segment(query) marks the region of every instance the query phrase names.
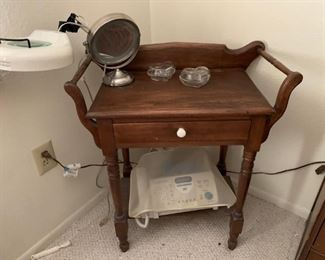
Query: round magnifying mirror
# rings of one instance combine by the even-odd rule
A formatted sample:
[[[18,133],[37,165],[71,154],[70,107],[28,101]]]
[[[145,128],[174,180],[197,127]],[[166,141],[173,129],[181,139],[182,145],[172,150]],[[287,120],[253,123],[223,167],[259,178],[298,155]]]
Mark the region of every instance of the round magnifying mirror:
[[[119,69],[130,63],[136,55],[140,44],[140,32],[138,26],[133,22],[131,18],[124,14],[118,13],[107,15],[99,19],[91,28],[88,34],[87,39],[88,50],[94,61],[106,68],[114,70],[105,75],[104,80],[103,78],[105,84],[111,86],[125,86],[129,84],[133,81],[133,76],[125,71]]]

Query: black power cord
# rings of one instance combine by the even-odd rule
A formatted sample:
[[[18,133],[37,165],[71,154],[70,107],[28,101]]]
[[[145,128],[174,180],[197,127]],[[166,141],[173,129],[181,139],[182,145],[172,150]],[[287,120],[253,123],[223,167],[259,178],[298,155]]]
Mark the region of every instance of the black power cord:
[[[314,162],[310,162],[294,168],[291,168],[275,172],[265,172],[261,171],[257,172],[252,172],[252,174],[256,174],[273,175],[281,174],[296,170],[302,169],[302,168],[317,164],[325,164],[325,161],[316,161]],[[45,158],[51,159],[58,163],[63,169],[66,169],[66,167],[59,161],[53,157],[51,155],[48,151],[44,151],[41,155]],[[107,166],[107,162],[106,164],[89,164],[81,166],[80,168],[86,168],[96,166],[98,167]],[[321,173],[325,172],[325,165],[322,165],[315,170],[317,174],[321,174]],[[228,170],[225,172],[229,173],[240,174],[240,172],[238,171],[234,171]],[[123,164],[125,162],[123,161],[118,161],[119,164]],[[135,165],[138,163],[132,162],[130,163]]]
[[[67,167],[63,165],[60,161],[53,157],[48,151],[45,151],[41,153],[42,157],[53,160],[54,161],[58,163],[63,169],[67,169]],[[105,163],[103,164],[87,164],[80,167],[80,169],[82,169],[90,167],[99,167],[106,166],[109,164]],[[119,164],[123,164],[125,162],[123,161],[118,161]],[[134,162],[130,162],[130,163],[135,165],[138,163]]]
[[[41,156],[47,159],[50,159],[54,161],[60,165],[63,169],[66,169],[66,167],[59,161],[51,155],[48,151],[45,151],[41,153]]]
[[[105,164],[88,164],[80,167],[81,169],[91,167],[98,167],[107,166],[107,163],[103,163]]]
[[[45,151],[41,153],[41,156],[45,158],[50,159],[54,161],[60,165],[64,170],[65,170],[69,169],[65,166],[58,160],[51,155],[48,151]],[[81,166],[80,169],[88,168],[89,167],[98,167],[107,166],[107,163],[103,164],[89,164]],[[96,177],[96,187],[101,189],[105,187],[101,185],[100,186],[99,181],[100,173],[99,171]],[[122,161],[117,162],[120,164],[121,164],[125,163]],[[132,162],[129,163],[133,164],[137,164],[138,163]]]
[[[317,164],[325,164],[325,161],[314,161],[316,162],[307,163],[303,165],[293,168],[286,169],[281,171],[273,172],[265,172],[261,171],[257,172],[252,172],[252,174],[259,174],[270,175],[274,175],[286,173],[292,171],[301,169],[305,167]],[[315,170],[316,174],[320,174],[324,172],[325,172],[325,165],[322,165]],[[229,171],[231,170],[225,172],[239,174],[241,173],[237,171]]]

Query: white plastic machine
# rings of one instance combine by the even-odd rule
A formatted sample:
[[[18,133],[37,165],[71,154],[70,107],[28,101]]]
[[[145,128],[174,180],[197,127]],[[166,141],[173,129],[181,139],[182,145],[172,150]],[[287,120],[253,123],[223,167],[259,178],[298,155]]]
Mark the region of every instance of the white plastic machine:
[[[216,209],[221,206],[225,206],[230,207],[236,202],[236,197],[216,167],[210,160],[206,150],[199,148],[192,149],[184,148],[179,148],[171,150],[151,152],[142,156],[137,166],[132,170],[130,184],[129,216],[135,218],[139,226],[143,227],[147,227],[149,222],[149,218],[158,218],[158,216],[203,209]],[[139,221],[140,218],[146,219],[144,223]]]
[[[65,67],[73,63],[73,54],[71,44],[67,35],[63,32],[40,30],[36,30],[27,37],[18,41],[19,40],[10,40],[0,39],[0,70],[11,71],[41,71],[52,70]]]

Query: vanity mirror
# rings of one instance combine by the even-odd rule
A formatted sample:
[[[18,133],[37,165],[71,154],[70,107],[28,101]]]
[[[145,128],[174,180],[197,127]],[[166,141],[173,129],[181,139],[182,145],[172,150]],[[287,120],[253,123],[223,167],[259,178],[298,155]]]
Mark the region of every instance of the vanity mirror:
[[[103,67],[105,72],[107,68],[113,70],[105,74],[103,81],[107,85],[113,87],[121,87],[130,84],[134,79],[131,74],[120,69],[130,63],[136,55],[140,42],[140,31],[138,27],[129,16],[121,13],[112,13],[114,14],[109,14],[99,19],[90,29],[87,36],[86,48],[96,63]]]

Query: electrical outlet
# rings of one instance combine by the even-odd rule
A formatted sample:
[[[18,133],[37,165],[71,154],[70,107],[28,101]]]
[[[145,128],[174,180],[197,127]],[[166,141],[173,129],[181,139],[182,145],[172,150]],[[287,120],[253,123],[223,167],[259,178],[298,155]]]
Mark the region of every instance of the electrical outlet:
[[[51,159],[42,157],[42,152],[47,151],[51,154],[52,157],[56,158],[51,140],[47,142],[32,150],[32,152],[37,169],[40,176],[41,176],[48,171],[55,167],[56,167],[57,163]]]

